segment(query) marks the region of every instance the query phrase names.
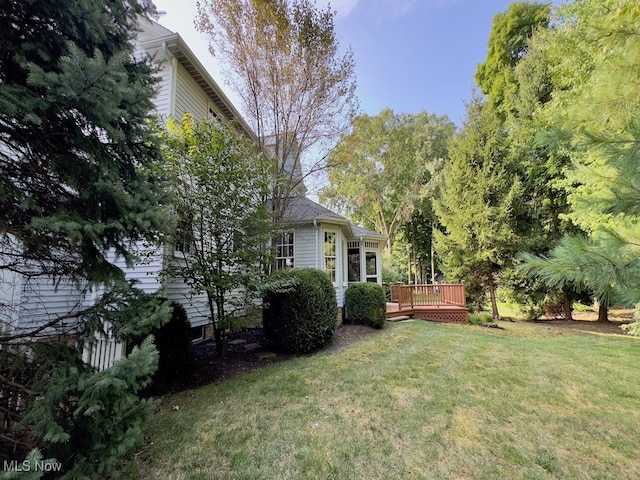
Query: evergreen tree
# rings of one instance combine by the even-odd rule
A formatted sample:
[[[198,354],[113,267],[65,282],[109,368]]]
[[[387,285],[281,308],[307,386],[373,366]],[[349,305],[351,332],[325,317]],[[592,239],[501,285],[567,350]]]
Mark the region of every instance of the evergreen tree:
[[[639,229],[638,189],[640,182],[637,169],[640,133],[637,122],[640,106],[637,94],[637,85],[640,45],[637,25],[640,18],[639,5],[608,1],[579,0],[559,10],[559,21],[552,35],[547,38],[547,49],[556,59],[555,74],[564,87],[544,111],[556,121],[555,135],[547,136],[550,145],[562,144],[576,166],[569,178],[579,185],[569,198],[572,208],[568,217],[587,232],[587,238],[568,237],[546,257],[527,257],[527,271],[545,278],[551,283],[583,284],[595,292],[603,308],[612,302],[637,303],[640,299],[640,273],[637,266]],[[601,310],[600,319],[606,319],[606,311]],[[640,332],[638,326],[630,328],[636,334]]]
[[[444,180],[439,198],[435,203],[435,209],[445,233],[436,232],[436,249],[443,263],[445,273],[449,279],[466,280],[469,285],[480,285],[480,291],[490,293],[493,318],[499,318],[495,293],[497,274],[510,263],[518,247],[519,240],[516,230],[518,212],[522,190],[521,183],[507,157],[507,147],[501,121],[491,106],[475,96],[467,106],[467,118],[461,131],[453,139],[449,148],[449,159],[443,170]]]
[[[503,124],[503,133],[507,138],[509,160],[522,182],[522,209],[515,228],[521,240],[520,248],[532,253],[545,254],[557,244],[563,233],[577,230],[564,215],[568,212],[567,191],[571,186],[565,179],[565,168],[569,163],[569,157],[561,150],[542,145],[537,141],[538,133],[550,129],[550,120],[539,112],[551,100],[554,89],[551,59],[544,47],[543,37],[549,32],[550,8],[548,4],[519,2],[513,4],[504,12],[495,16],[491,33],[487,58],[478,68],[476,80],[487,95],[488,102],[496,109]],[[544,311],[545,304],[557,302],[561,297],[566,319],[571,317],[571,300],[574,295],[568,285],[552,291],[538,281],[530,280],[518,270],[507,268],[502,277],[503,292],[525,308],[528,313],[536,316]]]
[[[60,285],[75,282],[76,288],[104,292],[97,305],[47,318],[42,324],[15,324],[14,312],[6,305],[0,306],[0,377],[4,417],[1,439],[11,450],[3,450],[3,455],[38,444],[45,455],[53,454],[62,463],[66,478],[111,476],[121,465],[120,458],[140,440],[140,425],[151,412],[151,403],[137,401],[136,392],[148,382],[157,364],[156,353],[149,343],[99,374],[79,360],[83,344],[97,332],[110,331],[118,340],[142,334],[167,319],[167,306],[129,286],[113,258],[122,258],[130,266],[136,261],[135,242],[158,243],[170,222],[163,180],[155,172],[160,153],[156,138],[149,124],[155,82],[149,62],[135,60],[132,42],[138,14],[153,14],[154,8],[150,0],[61,1],[57,2],[1,0],[0,5],[0,153],[0,272],[3,280],[20,278],[43,285]]]

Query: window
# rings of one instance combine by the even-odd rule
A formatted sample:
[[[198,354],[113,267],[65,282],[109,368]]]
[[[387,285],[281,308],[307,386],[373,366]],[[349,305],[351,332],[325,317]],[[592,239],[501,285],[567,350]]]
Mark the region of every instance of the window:
[[[360,255],[360,248],[348,248],[348,282],[361,282],[361,274],[360,270],[361,266]]]
[[[366,282],[377,282],[378,277],[377,264],[377,257],[376,252],[365,252],[366,274]]]
[[[192,342],[193,342],[204,339],[205,337],[205,326],[198,326],[196,327],[192,327],[191,330],[191,338]]]
[[[294,232],[287,232],[277,236],[276,241],[276,269],[279,270],[286,268],[294,268]]]
[[[336,282],[336,231],[324,231],[324,270],[329,276],[332,282]]]
[[[193,216],[191,212],[180,211],[178,208],[178,213],[179,219],[175,235],[174,252],[180,252],[186,255],[190,253],[194,250],[195,245],[193,244],[194,238],[192,224],[193,226]]]
[[[239,251],[243,248],[244,244],[244,233],[238,230],[233,231],[232,245],[232,249],[233,253],[235,253]]]

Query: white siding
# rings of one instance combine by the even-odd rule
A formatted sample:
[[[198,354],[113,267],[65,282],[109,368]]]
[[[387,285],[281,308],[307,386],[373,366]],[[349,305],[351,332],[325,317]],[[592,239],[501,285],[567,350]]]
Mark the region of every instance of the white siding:
[[[335,285],[336,291],[336,296],[338,307],[343,307],[344,303],[344,294],[346,286],[344,272],[345,267],[344,260],[344,252],[346,248],[346,242],[341,229],[338,229],[338,234],[336,240],[336,281]]]
[[[81,310],[84,304],[85,295],[76,284],[68,280],[61,280],[56,283],[52,279],[44,277],[35,277],[22,281],[20,303],[18,307],[18,312],[19,323],[16,327],[33,329],[67,314]],[[42,334],[57,334],[53,328],[42,332]]]
[[[318,252],[319,236],[319,228],[317,229],[313,225],[299,226],[294,229],[294,267],[301,267],[320,268],[321,266],[317,259]]]
[[[181,304],[185,309],[188,319],[193,327],[204,325],[210,322],[210,315],[207,298],[206,294],[192,295],[189,285],[181,278],[171,278],[167,280],[166,293],[168,298]]]
[[[158,114],[164,121],[171,113],[172,83],[174,76],[174,70],[170,63],[164,62],[161,70],[157,74],[160,80],[156,85],[157,92],[155,97],[153,100]]]
[[[163,267],[163,256],[164,248],[160,246],[147,245],[143,242],[136,242],[132,250],[136,252],[138,260],[133,267],[127,267],[123,258],[116,258],[112,253],[110,256],[110,261],[123,270],[127,279],[135,281],[135,286],[147,293],[156,293],[162,286],[161,274]]]
[[[197,120],[208,118],[209,112],[209,101],[208,97],[202,89],[197,83],[189,74],[182,65],[177,64],[177,77],[175,101],[173,112],[174,117],[179,119],[186,113],[190,113]]]
[[[5,269],[0,269],[0,334],[5,332],[16,326],[19,318],[18,312],[18,308],[21,303],[21,297],[23,282],[23,277],[16,273]]]

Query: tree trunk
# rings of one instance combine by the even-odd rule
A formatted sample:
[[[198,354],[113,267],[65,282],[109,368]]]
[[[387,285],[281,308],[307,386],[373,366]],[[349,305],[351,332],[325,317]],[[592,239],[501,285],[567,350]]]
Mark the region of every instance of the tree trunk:
[[[226,351],[226,343],[224,337],[224,332],[222,328],[214,322],[213,328],[214,330],[214,336],[216,351],[216,357],[225,357],[227,352]]]
[[[598,318],[598,322],[607,322],[609,321],[608,316],[608,309],[603,303],[599,302]]]
[[[572,304],[568,289],[565,287],[563,287],[562,292],[563,311],[566,320],[573,320],[572,315]]]
[[[213,328],[214,338],[216,350],[215,351],[217,357],[226,357],[226,346],[224,326],[221,321],[221,318],[219,309],[216,307],[217,303],[214,299],[211,292],[207,291],[207,297]]]
[[[489,263],[488,282],[489,289],[491,301],[492,311],[492,316],[493,320],[498,320],[500,319],[498,311],[497,304],[494,279],[493,274],[493,268],[489,261]]]
[[[435,265],[434,244],[433,246],[434,237],[433,232],[434,234],[434,228],[432,223],[431,235],[430,250],[431,273],[431,283],[434,284],[436,283],[435,274]]]

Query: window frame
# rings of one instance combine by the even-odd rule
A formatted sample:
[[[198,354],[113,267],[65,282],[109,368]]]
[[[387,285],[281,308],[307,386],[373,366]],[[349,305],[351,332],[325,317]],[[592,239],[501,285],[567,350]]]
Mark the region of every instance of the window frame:
[[[295,264],[295,230],[290,230],[281,233],[276,236],[276,246],[275,267],[276,271],[288,268],[294,268]],[[285,240],[290,240],[289,242],[285,243]],[[285,253],[285,247],[287,251]]]
[[[323,271],[328,274],[330,279],[334,285],[337,281],[338,262],[337,249],[338,234],[337,230],[327,229],[323,231]],[[332,246],[333,254],[331,255],[327,255],[327,245]],[[333,242],[327,242],[327,235],[332,235],[333,239]],[[333,263],[333,267],[327,267],[331,262]]]
[[[365,250],[364,254],[365,270],[365,282],[376,283],[378,282],[379,267],[378,263],[378,252],[370,250]],[[368,261],[371,254],[373,257],[375,268],[375,273],[370,275],[368,267],[369,267]]]

